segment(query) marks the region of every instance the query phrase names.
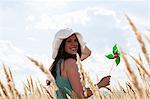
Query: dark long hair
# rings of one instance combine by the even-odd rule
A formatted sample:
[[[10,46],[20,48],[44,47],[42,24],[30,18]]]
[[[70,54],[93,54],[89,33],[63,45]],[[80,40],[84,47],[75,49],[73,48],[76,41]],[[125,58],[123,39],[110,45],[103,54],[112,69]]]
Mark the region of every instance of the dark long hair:
[[[76,60],[78,60],[76,59],[76,54],[75,55],[70,54],[65,51],[65,42],[66,42],[66,39],[63,40],[59,48],[56,58],[55,58],[54,62],[52,63],[52,66],[51,66],[50,71],[52,73],[53,76],[56,79],[56,65],[57,65],[57,63],[61,59],[65,60],[69,58],[72,58]],[[78,39],[77,39],[77,42],[78,42],[78,49],[77,52],[81,58],[81,46],[79,42]],[[77,37],[76,37],[77,38]]]

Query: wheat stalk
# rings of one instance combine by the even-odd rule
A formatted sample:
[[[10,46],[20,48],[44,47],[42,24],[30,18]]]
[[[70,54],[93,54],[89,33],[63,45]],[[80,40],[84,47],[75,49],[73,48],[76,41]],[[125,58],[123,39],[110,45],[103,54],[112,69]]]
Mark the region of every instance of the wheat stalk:
[[[142,35],[141,34],[137,29],[133,22],[131,20],[127,15],[125,15],[128,21],[130,26],[131,26],[133,32],[134,32],[139,43],[142,51],[149,65],[149,69],[150,67],[150,60],[147,50],[145,46],[144,40],[142,39]]]
[[[143,64],[134,57],[130,55],[129,55],[138,65],[140,69],[142,69],[143,72],[149,76],[147,77],[150,77],[150,73],[145,69]]]
[[[54,99],[53,95],[51,95],[51,94],[47,88],[43,86],[44,90],[46,91],[47,95],[50,99]]]
[[[8,84],[11,80],[11,79],[6,69],[4,64],[3,63],[3,68],[7,81]]]
[[[0,87],[2,90],[2,92],[5,98],[8,99],[9,99],[9,97],[8,93],[6,89],[0,79]]]
[[[18,96],[18,99],[22,99],[22,97],[18,90],[15,88],[14,87],[14,91],[17,98]]]
[[[131,78],[130,79],[132,83],[131,84],[135,87],[133,88],[137,91],[136,92],[137,97],[135,97],[140,99],[143,98],[145,99],[145,92],[144,94],[143,89],[138,85],[140,85],[135,74],[131,68],[131,67],[126,57],[125,56],[123,51],[121,50],[122,57],[125,63],[126,68],[128,72],[128,75],[131,75],[127,77]]]
[[[37,67],[39,67],[41,71],[45,74],[46,74],[46,75],[51,83],[52,83],[52,87],[54,87],[53,90],[57,90],[57,86],[54,79],[52,75],[43,65],[43,64],[30,57],[27,57],[30,61],[34,63]]]
[[[24,87],[24,91],[25,99],[29,99],[29,98],[26,85],[24,84],[23,83]]]
[[[42,96],[42,94],[37,84],[38,83],[34,83],[36,84],[36,88],[37,92],[40,96],[41,98]]]
[[[8,71],[6,68],[4,64],[3,65],[3,69],[6,77],[5,77],[7,80],[8,93],[12,96],[9,96],[13,99],[15,98],[14,94],[14,90],[15,84],[14,85],[12,74],[8,66]]]
[[[93,84],[92,80],[90,78],[86,72],[84,71],[80,58],[78,54],[77,55],[77,63],[79,70],[78,71],[81,77],[81,79],[80,80],[83,87],[84,93],[85,91],[84,95],[87,96],[86,89],[86,85],[85,87],[86,83],[89,84],[89,88],[90,88],[92,92],[94,97],[96,98],[100,98],[101,99],[102,97],[99,91],[97,86]]]

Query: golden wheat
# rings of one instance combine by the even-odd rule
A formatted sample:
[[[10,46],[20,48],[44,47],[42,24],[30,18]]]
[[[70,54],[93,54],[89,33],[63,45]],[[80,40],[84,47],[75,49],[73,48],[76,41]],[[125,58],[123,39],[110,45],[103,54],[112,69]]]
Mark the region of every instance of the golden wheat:
[[[128,72],[128,76],[130,79],[132,83],[131,83],[133,86],[136,92],[137,98],[141,99],[139,98],[145,98],[145,95],[142,88],[140,86],[139,81],[138,81],[136,76],[132,69],[131,68],[130,64],[129,63],[122,50],[121,49],[122,57],[123,59],[126,65],[125,65]],[[129,77],[129,75],[130,75],[130,76]]]

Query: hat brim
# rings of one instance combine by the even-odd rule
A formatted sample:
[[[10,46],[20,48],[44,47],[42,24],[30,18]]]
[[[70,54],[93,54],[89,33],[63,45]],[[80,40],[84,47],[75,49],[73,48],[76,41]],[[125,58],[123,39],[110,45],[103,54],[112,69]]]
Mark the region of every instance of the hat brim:
[[[85,60],[87,58],[91,55],[91,51],[86,45],[81,55],[81,61]]]

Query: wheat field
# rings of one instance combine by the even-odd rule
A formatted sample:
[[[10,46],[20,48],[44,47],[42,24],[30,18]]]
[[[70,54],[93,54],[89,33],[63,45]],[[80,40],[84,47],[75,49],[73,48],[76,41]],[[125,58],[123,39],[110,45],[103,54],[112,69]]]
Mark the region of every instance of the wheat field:
[[[107,95],[99,91],[99,89],[93,83],[89,76],[84,70],[80,60],[77,57],[77,63],[79,67],[79,72],[81,76],[81,82],[83,87],[85,88],[85,84],[87,84],[88,82],[89,87],[93,93],[93,96],[88,98],[95,99],[150,99],[150,56],[148,52],[148,48],[146,44],[150,44],[150,38],[146,36],[143,36],[138,30],[135,25],[130,18],[126,15],[125,15],[128,22],[132,30],[132,33],[134,33],[138,43],[141,49],[141,52],[138,58],[132,55],[128,55],[134,63],[138,72],[138,75],[140,75],[141,82],[137,77],[137,74],[135,74],[134,70],[133,70],[128,58],[123,49],[121,49],[121,53],[123,61],[124,61],[127,74],[129,81],[130,82],[126,82],[126,86],[125,87],[121,86],[118,82],[119,88],[108,88],[109,92]],[[55,99],[55,92],[57,89],[56,83],[55,83],[54,79],[49,71],[45,68],[43,64],[37,61],[36,60],[29,56],[28,59],[32,62],[46,75],[48,80],[51,82],[49,86],[43,85],[39,82],[37,82],[33,81],[32,77],[27,78],[27,84],[23,83],[23,89],[24,89],[23,93],[19,92],[15,85],[13,75],[9,67],[6,68],[5,64],[3,64],[3,68],[6,78],[6,83],[4,83],[1,79],[0,82],[0,99]],[[76,99],[76,96],[74,92],[72,92],[72,98]],[[144,60],[145,60],[147,64],[146,66],[143,61]],[[141,57],[141,53],[143,56],[145,57]],[[68,99],[70,98],[68,95]],[[146,41],[143,40],[146,39]]]

